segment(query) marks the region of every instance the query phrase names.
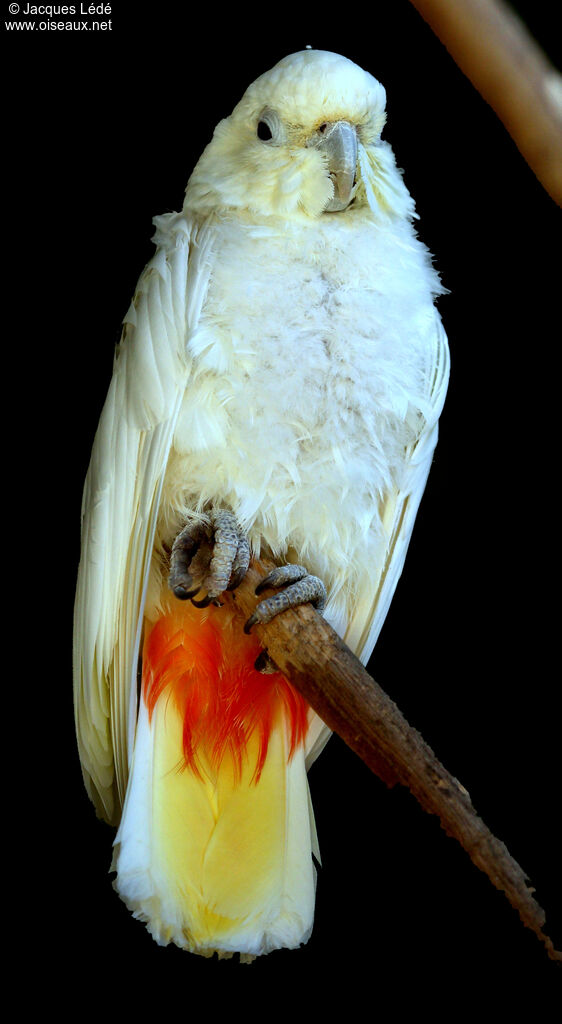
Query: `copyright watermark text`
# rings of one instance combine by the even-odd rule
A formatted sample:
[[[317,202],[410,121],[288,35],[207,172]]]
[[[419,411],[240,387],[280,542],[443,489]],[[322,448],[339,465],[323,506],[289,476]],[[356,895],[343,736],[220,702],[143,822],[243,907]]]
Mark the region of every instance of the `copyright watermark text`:
[[[106,17],[112,13],[111,3],[82,2],[78,4],[48,5],[31,4],[25,0],[21,3],[13,2],[8,5],[10,15],[26,19],[4,21],[5,30],[16,32],[27,31],[112,31],[112,21]]]

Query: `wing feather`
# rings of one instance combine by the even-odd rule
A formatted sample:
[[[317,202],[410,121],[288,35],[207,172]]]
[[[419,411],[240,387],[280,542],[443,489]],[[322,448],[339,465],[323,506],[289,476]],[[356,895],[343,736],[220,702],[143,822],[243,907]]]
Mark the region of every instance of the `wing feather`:
[[[439,314],[434,310],[435,318],[430,327],[426,376],[428,391],[423,428],[414,447],[407,455],[400,489],[386,494],[382,511],[382,518],[388,540],[384,559],[379,566],[371,566],[364,575],[361,589],[343,639],[365,666],[369,661],[385,619],[403,568],[417,513],[426,484],[438,436],[438,422],[445,400],[449,376],[450,362],[447,338]],[[312,713],[307,737],[306,764],[308,769],[320,754],[332,732],[316,715]]]
[[[190,369],[185,344],[196,325],[207,284],[210,231],[207,223],[197,230],[181,215],[171,214],[155,219],[157,251],[141,276],[133,303],[128,311],[112,379],[94,443],[84,490],[82,513],[82,545],[75,604],[74,679],[76,728],[85,785],[100,815],[116,824],[125,794],[136,721],[137,664],[145,596],[162,484],[177,417]]]
[[[382,518],[389,539],[385,560],[373,577],[366,576],[366,581],[347,631],[345,639],[364,664],[368,662],[385,619],[398,581],[402,572],[416,517],[426,484],[438,437],[438,422],[446,396],[450,365],[447,338],[437,310],[431,328],[426,377],[428,384],[428,398],[423,427],[415,445],[408,454],[399,490],[386,494]]]

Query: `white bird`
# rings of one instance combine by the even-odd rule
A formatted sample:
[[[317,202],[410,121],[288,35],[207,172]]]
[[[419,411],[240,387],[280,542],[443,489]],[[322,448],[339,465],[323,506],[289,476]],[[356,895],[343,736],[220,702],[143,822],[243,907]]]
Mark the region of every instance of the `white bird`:
[[[295,947],[309,939],[314,916],[316,836],[305,771],[329,737],[327,728],[279,673],[254,669],[260,645],[237,624],[227,591],[242,579],[252,551],[293,567],[280,573],[282,602],[316,601],[330,623],[365,664],[370,657],[397,583],[431,462],[448,379],[448,347],[434,300],[444,289],[413,227],[414,205],[381,132],[385,122],[385,89],[373,76],[338,54],[308,49],[284,59],[250,86],[230,117],[220,122],[188,181],[183,212],[155,218],[155,255],[142,274],[124,328],[86,479],[83,504],[83,536],[75,608],[74,684],[77,737],[85,784],[100,816],[119,827],[114,846],[115,888],[156,940],[205,955],[253,957],[279,947]],[[279,609],[275,598],[258,606],[263,621]]]

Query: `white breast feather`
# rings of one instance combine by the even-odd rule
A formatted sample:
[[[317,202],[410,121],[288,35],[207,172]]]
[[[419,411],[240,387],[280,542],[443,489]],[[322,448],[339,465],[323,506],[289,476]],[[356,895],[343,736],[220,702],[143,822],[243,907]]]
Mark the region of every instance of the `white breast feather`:
[[[245,223],[217,223],[212,238],[212,272],[200,322],[187,347],[193,364],[178,420],[164,487],[159,538],[170,544],[187,509],[200,510],[213,501],[231,507],[258,550],[264,542],[276,557],[291,553],[324,579],[330,594],[327,618],[344,631],[366,567],[376,575],[389,540],[384,503],[404,486],[405,451],[415,445],[425,424],[436,419],[431,400],[436,326],[433,298],[442,290],[427,253],[406,221],[373,226],[362,216],[361,221],[307,227],[257,228]]]

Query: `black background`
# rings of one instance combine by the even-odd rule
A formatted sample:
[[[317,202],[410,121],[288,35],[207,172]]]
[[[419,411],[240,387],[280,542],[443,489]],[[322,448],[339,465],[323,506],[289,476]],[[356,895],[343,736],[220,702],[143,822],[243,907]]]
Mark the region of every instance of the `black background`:
[[[494,115],[406,0],[360,10],[236,10],[227,15],[165,4],[142,10],[131,2],[113,5],[111,33],[3,33],[9,57],[5,257],[14,316],[5,344],[4,461],[8,480],[6,553],[16,559],[8,599],[16,627],[6,639],[18,656],[6,686],[9,754],[3,803],[9,864],[5,881],[23,931],[12,947],[29,967],[21,1003],[72,1012],[75,1001],[110,1020],[117,1011],[138,1017],[154,1006],[168,1013],[218,1012],[224,999],[234,1013],[346,1011],[347,1015],[377,1014],[391,998],[399,1016],[411,1007],[455,1020],[459,1007],[485,1000],[491,1012],[536,995],[540,1007],[561,975],[503,897],[406,791],[389,790],[334,736],[309,778],[323,857],[313,937],[300,951],[278,951],[250,966],[210,961],[156,945],[114,894],[108,872],[112,832],[96,820],[82,787],[73,731],[71,688],[71,630],[81,491],[93,436],[111,373],[113,350],[137,277],[152,252],[152,216],[181,207],[186,179],[218,120],[229,113],[250,81],[285,55],[308,45],[344,53],[384,82],[388,97],[387,137],[420,213],[419,234],[430,248],[450,295],[439,301],[452,352],[452,373],[439,446],[401,583],[369,668],[453,774],[466,786],[480,815],[527,872],[547,913],[548,930],[562,948],[559,821],[558,596],[557,317],[559,285],[553,252],[560,216]],[[554,60],[549,3],[520,4],[519,9]]]

